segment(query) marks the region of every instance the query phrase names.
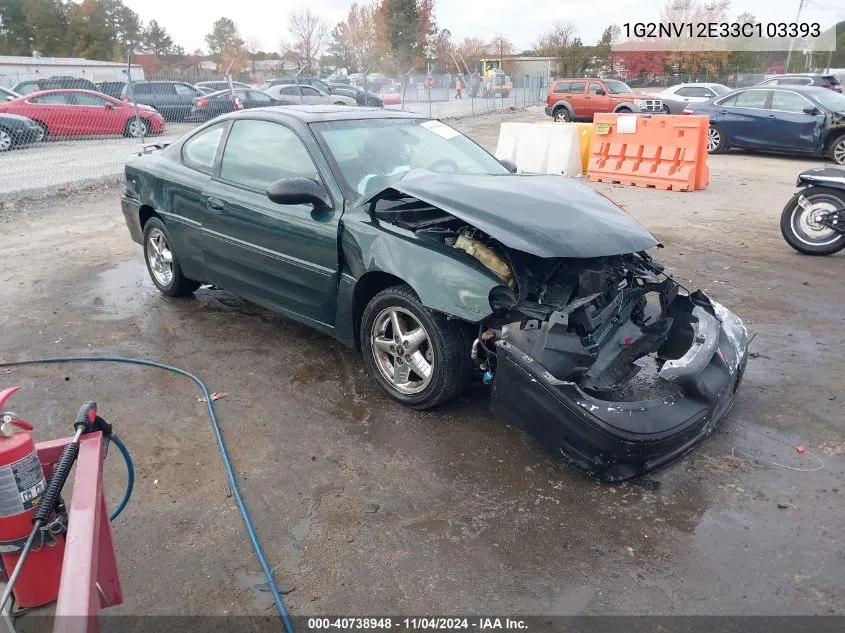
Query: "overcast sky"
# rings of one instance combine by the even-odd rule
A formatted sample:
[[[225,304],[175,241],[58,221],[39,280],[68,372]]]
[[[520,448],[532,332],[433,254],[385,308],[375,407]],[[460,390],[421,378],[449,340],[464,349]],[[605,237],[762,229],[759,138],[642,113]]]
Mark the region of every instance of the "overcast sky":
[[[658,21],[663,0],[435,0],[437,27],[450,29],[456,41],[472,36],[488,39],[500,31],[520,49],[530,48],[541,34],[557,21],[575,23],[584,44],[593,44],[610,23]],[[281,40],[287,37],[287,17],[290,12],[308,6],[332,25],[345,19],[350,4],[350,0],[311,0],[307,3],[279,2],[258,0],[123,0],[125,4],[137,12],[145,22],[155,18],[168,30],[176,42],[188,51],[205,47],[204,36],[218,17],[225,16],[235,21],[245,39],[258,41],[264,50],[277,52]],[[732,18],[746,10],[762,22],[794,21],[799,0],[733,0],[730,12]],[[807,9],[837,11],[841,20],[845,15],[841,0],[808,0]]]

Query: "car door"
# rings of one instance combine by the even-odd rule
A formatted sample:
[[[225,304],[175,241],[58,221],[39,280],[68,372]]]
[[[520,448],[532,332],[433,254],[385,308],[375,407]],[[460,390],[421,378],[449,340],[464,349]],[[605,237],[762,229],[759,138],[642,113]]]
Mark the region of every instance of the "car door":
[[[204,193],[218,160],[229,121],[223,121],[193,132],[182,144],[179,161],[174,161],[167,174],[168,185],[160,194],[168,202],[159,212],[165,214],[165,220],[180,256],[180,263],[186,276],[193,279],[208,280],[203,253],[202,225],[208,214],[204,197]]]
[[[591,81],[588,86],[586,94],[584,98],[585,104],[585,116],[593,117],[598,112],[609,112],[611,109],[611,100],[603,86],[600,82]]]
[[[569,91],[568,100],[572,106],[574,111],[575,118],[588,118],[592,116],[588,111],[586,95],[587,81],[572,81],[569,87]]]
[[[71,136],[76,134],[79,123],[73,115],[73,107],[68,100],[68,93],[62,92],[52,92],[31,97],[26,102],[26,110],[20,113],[30,118],[43,123],[47,126],[49,134],[53,136]]]
[[[768,117],[773,123],[770,129],[770,145],[776,149],[811,153],[817,150],[825,116],[816,106],[803,96],[794,91],[774,89],[772,94]],[[815,110],[816,114],[809,114],[804,110],[811,109]]]
[[[310,86],[300,86],[300,87],[304,103],[313,105],[318,104],[332,103],[331,97],[322,93],[318,90]]]
[[[772,93],[771,89],[751,88],[734,94],[718,103],[713,107],[718,115],[718,125],[723,127],[728,137],[729,143],[734,146],[752,148],[769,145],[773,125],[777,124],[769,118],[768,104]]]
[[[685,103],[696,103],[706,101],[716,96],[714,92],[708,88],[701,86],[686,86],[678,89],[675,93],[676,99]]]
[[[216,173],[203,194],[208,211],[203,226],[204,254],[208,280],[247,299],[314,324],[334,325],[338,279],[338,224],[342,208],[316,211],[311,204],[283,205],[272,202],[266,195],[268,185],[284,177],[305,177],[321,181],[328,172],[315,142],[309,138],[308,143],[292,128],[278,122],[256,118],[234,120]],[[318,156],[324,168],[323,174],[317,168],[313,156]]]
[[[181,83],[174,83],[172,86],[175,96],[174,102],[176,111],[175,118],[180,119],[186,118],[190,113],[193,106],[194,99],[201,96],[203,94],[192,85]]]
[[[293,103],[303,103],[303,95],[301,94],[299,85],[288,85],[282,84],[270,89],[271,94],[277,95],[280,99],[290,101]]]
[[[81,135],[108,134],[122,133],[125,120],[123,113],[104,98],[93,94],[75,92],[77,93],[69,93],[69,98],[73,103],[72,107],[75,118],[78,122],[77,133]]]

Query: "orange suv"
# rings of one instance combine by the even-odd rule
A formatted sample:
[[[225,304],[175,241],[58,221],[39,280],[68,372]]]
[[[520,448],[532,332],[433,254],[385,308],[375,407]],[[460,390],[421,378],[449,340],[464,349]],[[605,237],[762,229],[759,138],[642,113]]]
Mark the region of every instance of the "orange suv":
[[[637,94],[624,82],[617,80],[586,79],[585,78],[556,80],[550,85],[545,110],[546,114],[556,121],[573,121],[577,120],[592,121],[594,114],[614,112],[621,113],[648,113],[653,114],[668,113],[661,100],[650,95]]]

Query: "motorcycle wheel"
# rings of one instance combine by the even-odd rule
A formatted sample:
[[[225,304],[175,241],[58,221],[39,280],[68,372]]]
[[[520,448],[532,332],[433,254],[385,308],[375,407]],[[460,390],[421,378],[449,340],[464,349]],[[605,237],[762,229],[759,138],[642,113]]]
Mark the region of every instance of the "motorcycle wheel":
[[[845,248],[845,233],[830,228],[818,222],[818,216],[824,213],[845,208],[845,191],[822,187],[810,187],[799,192],[787,203],[782,213],[780,225],[783,237],[790,246],[802,254],[821,256],[833,254]]]

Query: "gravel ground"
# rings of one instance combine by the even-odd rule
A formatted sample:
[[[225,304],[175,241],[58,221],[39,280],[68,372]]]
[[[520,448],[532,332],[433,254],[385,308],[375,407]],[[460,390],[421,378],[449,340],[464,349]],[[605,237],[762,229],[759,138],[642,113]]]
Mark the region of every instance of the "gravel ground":
[[[691,454],[655,476],[657,490],[634,485],[601,485],[575,474],[530,439],[489,414],[483,386],[438,411],[414,412],[391,402],[367,376],[360,357],[324,336],[219,291],[200,290],[193,300],[168,300],[155,293],[119,213],[118,188],[108,187],[0,211],[4,260],[0,283],[3,358],[14,359],[107,352],[152,358],[196,372],[225,397],[216,405],[245,494],[279,582],[295,588],[286,599],[295,614],[447,613],[580,614],[844,614],[845,597],[841,527],[845,521],[845,423],[841,414],[845,328],[844,255],[822,258],[799,257],[781,239],[777,220],[798,172],[819,162],[732,153],[711,158],[711,185],[703,192],[679,193],[606,185],[597,186],[653,231],[665,245],[660,257],[680,281],[705,289],[744,318],[757,339],[736,405],[726,422]],[[192,384],[156,370],[96,365],[21,368],[2,376],[2,385],[21,384],[13,408],[35,424],[38,440],[67,435],[79,402],[94,398],[134,453],[139,473],[137,494],[114,528],[127,602],[110,612],[140,614],[251,614],[272,612],[240,519],[224,483],[225,477],[204,409]],[[542,120],[538,110],[472,118],[458,125],[488,148],[494,148],[500,120]],[[111,457],[106,469],[110,502],[116,502],[124,482],[119,460]]]

